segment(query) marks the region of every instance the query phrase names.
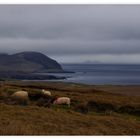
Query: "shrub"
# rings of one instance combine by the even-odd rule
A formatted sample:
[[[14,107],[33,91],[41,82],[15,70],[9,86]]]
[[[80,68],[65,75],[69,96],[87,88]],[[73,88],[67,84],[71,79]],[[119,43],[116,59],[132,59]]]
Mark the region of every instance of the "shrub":
[[[38,100],[36,105],[40,106],[41,108],[41,106],[46,107],[50,107],[51,103],[51,100],[47,99],[42,97],[43,98],[41,98]]]
[[[87,104],[88,108],[91,110],[99,112],[112,111],[116,111],[116,109],[112,104],[106,103],[102,103],[93,101],[89,101]]]
[[[71,99],[71,106],[75,107],[79,104],[81,103],[79,101],[75,99]]]
[[[28,93],[29,99],[35,101],[39,100],[42,96],[42,92],[39,90],[29,90]]]
[[[82,104],[80,104],[75,107],[75,111],[85,114],[87,114],[89,110],[87,106],[88,105]]]
[[[123,106],[119,108],[118,111],[118,112],[122,113],[126,113],[140,116],[140,108],[136,107],[128,106]]]

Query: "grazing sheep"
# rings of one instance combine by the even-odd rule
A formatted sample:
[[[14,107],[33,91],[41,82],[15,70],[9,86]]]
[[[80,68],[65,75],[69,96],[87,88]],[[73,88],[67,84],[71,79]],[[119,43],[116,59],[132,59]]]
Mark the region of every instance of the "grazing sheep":
[[[13,95],[12,93],[12,97],[23,98],[29,99],[28,98],[28,92],[26,91],[19,91],[15,92]]]
[[[43,89],[43,91],[42,89],[43,94],[50,96],[52,95],[51,92]]]
[[[53,103],[55,105],[59,105],[64,104],[68,105],[69,108],[70,106],[70,98],[66,97],[60,97],[56,99]]]
[[[18,91],[14,93],[10,96],[17,102],[15,103],[26,105],[28,101],[28,92],[26,91]]]

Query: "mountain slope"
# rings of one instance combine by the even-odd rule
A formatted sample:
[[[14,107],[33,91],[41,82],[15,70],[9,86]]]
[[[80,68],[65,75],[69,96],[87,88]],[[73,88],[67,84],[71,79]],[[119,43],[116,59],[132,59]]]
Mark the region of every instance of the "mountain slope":
[[[15,54],[11,55],[5,54],[0,54],[0,72],[33,72],[50,71],[62,71],[62,68],[60,64],[54,60],[41,53],[37,52],[23,52]]]

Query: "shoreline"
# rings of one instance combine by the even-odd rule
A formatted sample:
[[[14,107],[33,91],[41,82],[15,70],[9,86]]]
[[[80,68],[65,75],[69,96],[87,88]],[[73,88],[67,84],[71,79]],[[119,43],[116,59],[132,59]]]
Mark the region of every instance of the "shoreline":
[[[50,74],[44,75],[37,74],[33,73],[17,72],[0,72],[0,79],[1,81],[12,80],[23,80],[27,79],[28,80],[53,80],[62,79],[60,80],[65,79],[67,78],[63,76],[55,76]]]

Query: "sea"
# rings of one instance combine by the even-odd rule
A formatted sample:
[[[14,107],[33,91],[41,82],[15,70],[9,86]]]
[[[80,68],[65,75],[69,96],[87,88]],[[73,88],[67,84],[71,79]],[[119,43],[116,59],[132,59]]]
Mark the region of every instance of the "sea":
[[[60,76],[64,76],[67,78],[63,80],[53,80],[56,81],[71,82],[84,84],[93,85],[140,85],[140,65],[123,65],[115,64],[117,65],[111,64],[62,64],[63,69],[67,71],[72,71],[76,73],[51,73],[51,75]]]

